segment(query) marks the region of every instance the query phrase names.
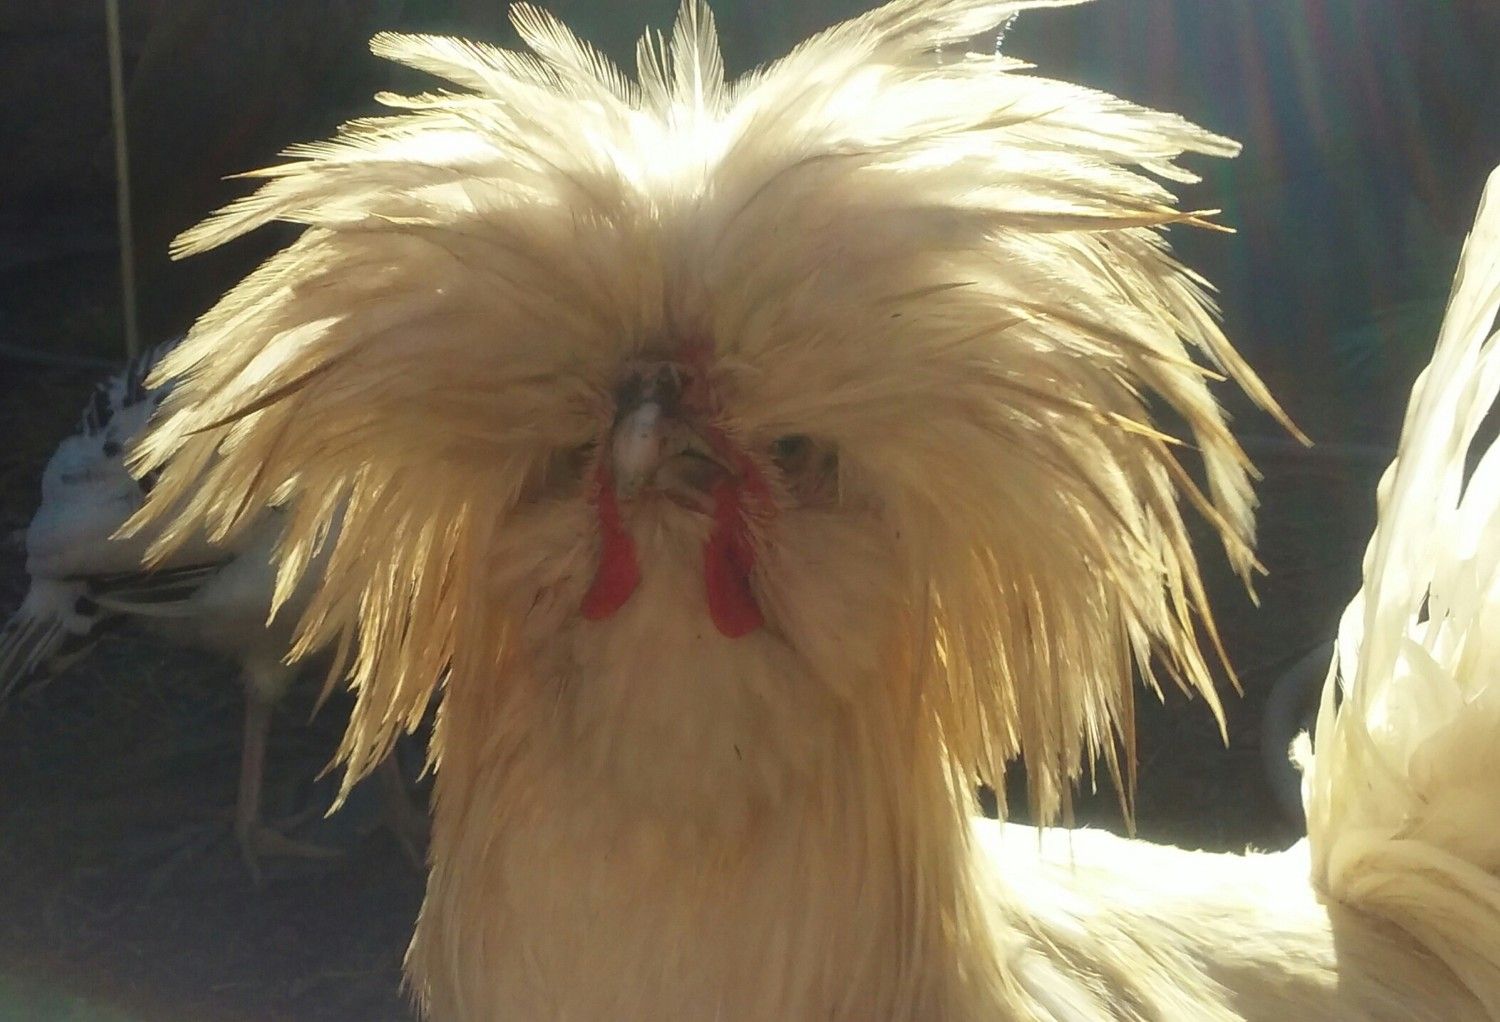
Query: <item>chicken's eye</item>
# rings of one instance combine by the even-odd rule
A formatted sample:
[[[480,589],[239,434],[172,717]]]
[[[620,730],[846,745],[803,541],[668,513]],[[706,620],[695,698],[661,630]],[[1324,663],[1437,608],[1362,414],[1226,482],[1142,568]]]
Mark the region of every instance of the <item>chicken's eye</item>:
[[[593,439],[567,450],[565,457],[565,464],[568,475],[575,478],[581,476],[593,458],[598,446],[598,440]]]
[[[777,438],[771,445],[770,452],[773,460],[785,470],[787,463],[794,462],[804,459],[813,446],[810,438],[801,434],[794,434]]]
[[[553,455],[553,463],[549,473],[552,485],[568,492],[581,482],[596,458],[599,444],[597,440],[592,439],[586,442],[566,448]]]
[[[591,440],[578,445],[556,448],[536,462],[523,486],[521,499],[524,503],[564,497],[578,492],[584,476],[596,455],[597,441]]]
[[[802,504],[831,500],[837,491],[838,459],[835,449],[816,442],[806,435],[794,434],[778,438],[770,444],[769,453],[787,488]]]

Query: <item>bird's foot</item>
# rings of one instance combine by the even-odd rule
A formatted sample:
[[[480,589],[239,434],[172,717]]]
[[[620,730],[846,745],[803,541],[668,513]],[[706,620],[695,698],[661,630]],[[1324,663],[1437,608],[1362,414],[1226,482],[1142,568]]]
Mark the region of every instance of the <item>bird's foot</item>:
[[[219,813],[154,834],[144,840],[134,842],[125,858],[132,861],[153,860],[146,889],[149,896],[172,885],[187,870],[218,876],[230,862],[215,854],[233,842],[245,869],[258,887],[266,880],[266,860],[330,861],[344,854],[342,850],[289,836],[314,813],[303,812],[272,824],[253,818],[246,820],[232,812]]]
[[[234,832],[243,862],[254,883],[259,887],[264,877],[261,862],[262,858],[278,858],[325,861],[340,858],[344,853],[338,849],[290,837],[285,831],[300,822],[297,817],[281,826],[272,826],[257,820],[237,821]]]

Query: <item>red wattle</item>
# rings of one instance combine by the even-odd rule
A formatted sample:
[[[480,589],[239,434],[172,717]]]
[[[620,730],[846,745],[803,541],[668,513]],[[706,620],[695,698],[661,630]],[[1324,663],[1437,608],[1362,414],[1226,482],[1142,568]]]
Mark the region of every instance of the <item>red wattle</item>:
[[[624,528],[611,475],[607,463],[601,463],[597,477],[596,507],[601,535],[601,552],[595,576],[581,604],[581,615],[588,620],[602,620],[613,616],[628,600],[640,583],[641,571],[633,539]]]
[[[750,576],[755,560],[736,486],[726,480],[714,488],[714,525],[704,550],[704,569],[709,611],[716,627],[726,637],[739,638],[760,628],[764,620],[750,586]]]

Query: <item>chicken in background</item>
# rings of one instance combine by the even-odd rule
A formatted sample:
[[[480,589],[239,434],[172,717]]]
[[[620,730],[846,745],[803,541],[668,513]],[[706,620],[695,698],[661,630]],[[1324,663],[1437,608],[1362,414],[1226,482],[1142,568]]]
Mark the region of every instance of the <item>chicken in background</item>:
[[[286,662],[297,618],[316,579],[316,568],[273,618],[271,608],[275,574],[273,554],[283,512],[275,507],[261,513],[258,524],[222,546],[197,537],[163,562],[145,566],[146,537],[117,535],[153,487],[155,472],[135,478],[126,467],[128,453],[170,388],[148,388],[145,377],[176,344],[173,340],[141,354],[95,388],[75,434],[63,440],[43,471],[41,504],[22,537],[30,586],[22,604],[0,630],[0,709],[26,685],[46,681],[89,652],[104,629],[117,624],[135,625],[169,642],[226,656],[239,666],[245,706],[239,782],[232,831],[248,870],[259,881],[263,856],[327,858],[339,853],[312,842],[294,839],[263,819],[261,794],[273,711],[302,670]],[[406,804],[405,788],[393,759],[381,770],[395,831],[409,855],[419,860],[424,815]]]
[[[1220,332],[1204,282],[1170,256],[1165,228],[1207,224],[1158,182],[1192,182],[1181,156],[1232,156],[1237,146],[1178,118],[1044,77],[990,54],[954,61],[951,48],[1039,2],[899,0],[826,32],[738,83],[726,84],[709,12],[689,0],[668,41],[643,40],[634,81],[535,7],[512,9],[529,55],[431,36],[377,36],[376,52],[446,78],[456,91],[382,99],[398,111],[292,153],[259,190],[180,239],[189,254],[280,219],[306,230],[206,315],[158,373],[180,383],[142,447],[142,466],[163,473],[137,528],[161,528],[156,550],[173,551],[207,526],[247,534],[261,505],[294,494],[279,551],[283,587],[296,585],[339,508],[343,523],[303,619],[302,646],[357,639],[356,706],[340,753],[351,781],[370,769],[439,692],[432,868],[406,968],[425,1014],[442,1022],[514,1019],[1247,1020],[1482,1020],[1500,1017],[1500,700],[1487,633],[1500,595],[1500,454],[1487,449],[1464,487],[1466,450],[1500,380],[1492,329],[1500,294],[1500,195],[1492,185],[1467,248],[1433,366],[1416,390],[1357,598],[1339,636],[1340,704],[1328,685],[1307,780],[1310,837],[1282,854],[1210,855],[1089,831],[1041,830],[972,818],[972,789],[1023,758],[1037,814],[1053,818],[1089,762],[1130,778],[1134,669],[1153,687],[1160,672],[1219,707],[1199,638],[1215,633],[1178,501],[1206,516],[1242,574],[1254,568],[1250,468],[1208,384],[1226,375],[1273,415],[1277,406]],[[1168,436],[1150,415],[1159,401],[1187,435]],[[1204,492],[1180,460],[1190,452],[1204,467]]]

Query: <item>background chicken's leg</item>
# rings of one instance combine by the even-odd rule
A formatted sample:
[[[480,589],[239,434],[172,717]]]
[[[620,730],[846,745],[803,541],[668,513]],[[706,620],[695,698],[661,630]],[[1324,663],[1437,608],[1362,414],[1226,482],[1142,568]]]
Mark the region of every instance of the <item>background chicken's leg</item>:
[[[257,884],[262,880],[259,858],[264,855],[309,858],[334,858],[340,854],[337,850],[291,838],[281,830],[265,823],[262,817],[263,786],[266,752],[274,706],[293,677],[292,670],[278,663],[272,667],[253,665],[246,671],[245,713],[238,792],[234,814],[234,833],[247,869]],[[285,825],[294,825],[297,818]]]

